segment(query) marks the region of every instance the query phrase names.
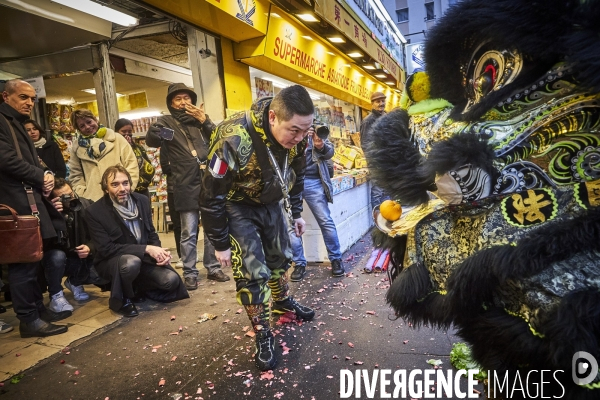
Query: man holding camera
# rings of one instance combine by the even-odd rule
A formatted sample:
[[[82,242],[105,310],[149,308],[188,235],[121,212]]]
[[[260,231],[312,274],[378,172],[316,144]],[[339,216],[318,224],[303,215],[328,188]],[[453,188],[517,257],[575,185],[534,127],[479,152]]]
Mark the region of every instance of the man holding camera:
[[[109,282],[98,276],[93,265],[94,247],[84,218],[86,209],[94,202],[88,199],[78,197],[74,192],[69,182],[61,178],[55,178],[55,185],[50,197],[55,207],[63,216],[67,225],[66,235],[60,244],[66,259],[64,263],[64,275],[68,276],[64,284],[73,294],[76,301],[89,301],[89,296],[85,291],[83,285],[88,284],[102,285]],[[53,304],[60,300],[51,300],[51,310]],[[62,278],[62,273],[58,279]]]
[[[236,284],[237,300],[245,308],[256,335],[256,347],[255,364],[259,370],[272,370],[277,363],[274,347],[274,338],[270,328],[270,298],[273,298],[273,313],[282,314],[293,311],[299,319],[311,320],[316,312],[310,308],[299,304],[289,295],[286,273],[292,259],[286,222],[293,226],[297,235],[304,234],[305,222],[301,217],[302,205],[301,193],[304,179],[306,138],[313,124],[314,108],[312,100],[304,87],[296,85],[281,90],[274,98],[267,97],[257,100],[248,112],[235,114],[220,124],[212,137],[209,166],[203,180],[201,196],[201,210],[205,229],[216,250],[216,256],[222,266],[231,266]],[[281,205],[282,199],[286,211],[284,216]]]
[[[327,138],[329,134],[328,126],[321,125],[311,130],[308,136],[308,143],[305,155],[306,159],[306,170],[302,195],[314,216],[321,230],[332,268],[332,276],[337,277],[343,276],[345,271],[341,258],[342,254],[335,224],[331,216],[328,204],[333,202],[333,190],[328,163],[334,154],[334,146]],[[294,269],[291,275],[291,280],[295,282],[302,280],[305,274],[306,264],[302,242],[302,238],[290,228],[290,239],[293,253]]]
[[[166,103],[171,115],[159,117],[157,123],[151,126],[146,135],[146,145],[153,147],[166,147],[169,155],[170,165],[169,183],[172,184],[175,210],[180,213],[181,227],[181,236],[180,247],[185,285],[188,290],[195,290],[198,285],[198,271],[196,267],[197,255],[197,237],[199,218],[199,202],[202,182],[202,176],[206,167],[207,152],[211,134],[215,126],[204,111],[203,104],[197,107],[197,94],[182,83],[177,83],[169,85]],[[223,273],[214,253],[214,248],[205,235],[203,263],[207,271],[207,278],[215,281],[224,282],[231,279]]]

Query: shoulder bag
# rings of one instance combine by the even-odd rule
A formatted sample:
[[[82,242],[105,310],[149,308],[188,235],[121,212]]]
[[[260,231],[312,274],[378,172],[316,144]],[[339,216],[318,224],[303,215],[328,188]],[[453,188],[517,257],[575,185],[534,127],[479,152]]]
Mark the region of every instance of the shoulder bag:
[[[39,214],[31,186],[24,185],[32,215],[18,215],[14,209],[4,204],[0,204],[0,210],[8,210],[11,215],[4,215],[0,216],[0,264],[28,263],[37,262],[41,260],[43,256],[43,243],[40,226]],[[10,122],[3,116],[11,132],[18,158],[22,160],[22,154],[13,128]]]

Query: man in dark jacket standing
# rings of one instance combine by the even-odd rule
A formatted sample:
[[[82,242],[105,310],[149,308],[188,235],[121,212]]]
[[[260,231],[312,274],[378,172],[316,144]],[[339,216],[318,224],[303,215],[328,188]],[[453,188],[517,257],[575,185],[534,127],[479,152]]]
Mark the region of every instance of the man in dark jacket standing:
[[[28,199],[28,192],[33,197],[40,221],[41,232],[45,243],[56,239],[58,230],[65,230],[66,226],[61,215],[43,196],[52,190],[54,183],[54,177],[50,171],[45,171],[40,164],[33,143],[21,124],[29,118],[36,98],[35,90],[30,84],[21,80],[16,79],[6,82],[3,94],[4,103],[0,104],[0,188],[0,204],[5,204],[15,209],[17,213],[22,215],[33,214]],[[44,307],[41,289],[37,280],[37,274],[40,262],[12,264],[8,265],[8,279],[10,284],[14,310],[20,321],[20,337],[44,337],[67,332],[67,326],[53,325],[51,322],[60,320],[70,316],[71,312],[54,313]],[[17,142],[16,147],[10,128],[14,131]],[[23,158],[17,155],[17,145]]]
[[[333,203],[333,189],[327,163],[334,155],[334,145],[327,139],[321,139],[313,129],[308,138],[308,146],[306,152],[306,170],[302,197],[309,207],[320,228],[332,268],[332,275],[336,278],[344,275],[344,268],[337,230],[329,209],[328,203]],[[306,270],[306,261],[301,237],[290,228],[290,240],[293,253],[294,269],[291,275],[291,280],[295,282],[302,280]]]
[[[96,252],[94,264],[102,277],[111,281],[110,309],[127,317],[133,317],[139,315],[133,301],[145,296],[157,301],[170,302],[189,297],[178,274],[170,266],[170,253],[161,247],[161,243],[152,223],[149,199],[144,195],[131,191],[132,181],[128,171],[120,164],[106,169],[101,180],[102,190],[106,193],[101,199],[87,208],[85,217]],[[134,281],[138,292],[134,291]]]
[[[371,96],[372,109],[371,114],[362,121],[360,128],[360,139],[363,152],[370,144],[370,131],[376,120],[385,114],[385,104],[386,96],[381,92],[374,92]],[[372,183],[370,196],[371,206],[373,208],[381,204],[387,197],[382,188],[376,186]]]
[[[197,94],[180,82],[169,86],[166,102],[171,115],[159,117],[157,123],[148,130],[146,137],[147,146],[167,148],[169,156],[170,173],[168,178],[173,188],[175,210],[180,213],[181,227],[180,249],[186,288],[194,291],[198,285],[198,271],[196,267],[197,255],[197,236],[199,217],[199,204],[202,176],[205,169],[210,136],[215,126],[210,119],[204,112],[203,104],[196,108]],[[207,278],[221,282],[228,281],[229,277],[223,273],[214,253],[214,248],[205,235],[203,263],[207,271]],[[175,131],[172,140],[160,138],[160,126],[166,127]]]

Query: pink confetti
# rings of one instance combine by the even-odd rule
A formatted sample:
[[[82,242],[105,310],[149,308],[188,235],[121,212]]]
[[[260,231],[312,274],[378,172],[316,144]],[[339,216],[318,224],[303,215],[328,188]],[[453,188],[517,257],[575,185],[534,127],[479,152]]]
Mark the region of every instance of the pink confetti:
[[[178,356],[173,356],[170,361],[172,362],[176,361],[177,357]]]
[[[80,374],[79,370],[77,370],[73,373],[76,375],[79,375]]]
[[[363,365],[363,362],[361,361],[356,361],[355,360],[354,365]]]
[[[171,321],[175,320],[176,318],[175,314],[174,316],[173,314],[170,318]]]
[[[274,378],[274,374],[269,370],[270,371],[261,372],[261,375],[259,379],[262,380],[264,379],[271,380]]]
[[[366,314],[373,315],[377,314],[374,312],[376,311],[366,311]]]
[[[348,342],[348,346],[352,348],[354,348],[354,344],[350,342]]]
[[[158,387],[164,387],[166,383],[165,379],[161,378],[159,381],[158,385],[160,386]]]

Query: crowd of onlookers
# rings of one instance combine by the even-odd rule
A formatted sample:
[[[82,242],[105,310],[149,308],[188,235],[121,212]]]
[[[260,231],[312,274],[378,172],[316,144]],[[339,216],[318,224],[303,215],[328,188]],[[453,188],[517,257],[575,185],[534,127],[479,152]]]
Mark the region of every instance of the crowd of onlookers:
[[[67,328],[52,323],[69,317],[75,308],[63,293],[64,288],[71,290],[74,301],[83,302],[90,300],[84,286],[92,284],[111,291],[110,308],[126,316],[138,315],[134,304],[148,297],[161,301],[171,301],[187,297],[187,291],[197,288],[196,247],[199,214],[197,203],[190,211],[172,206],[174,220],[181,220],[177,213],[187,215],[184,221],[197,219],[184,228],[184,283],[170,266],[172,259],[169,251],[160,247],[160,242],[152,224],[149,187],[156,172],[143,147],[133,141],[133,122],[120,118],[113,129],[102,126],[89,110],[79,109],[72,113],[71,122],[79,133],[73,144],[67,165],[57,144],[31,116],[36,91],[25,81],[13,80],[6,83],[1,104],[0,139],[5,146],[0,163],[0,178],[5,190],[0,202],[14,208],[20,214],[30,214],[23,184],[30,184],[33,188],[36,205],[39,210],[44,249],[42,261],[36,263],[8,264],[8,286],[3,289],[6,300],[11,300],[20,323],[21,336],[46,336],[65,332]],[[218,267],[212,266],[212,278],[221,281],[230,280]],[[0,320],[0,333],[9,332],[14,328]],[[174,226],[178,243],[182,238],[180,222]],[[168,151],[164,150],[163,166],[169,171]],[[45,307],[42,298],[44,292],[48,292],[49,301]],[[16,144],[24,156],[19,159]],[[169,202],[173,203],[175,195],[171,192]],[[11,128],[16,138],[11,138]]]
[[[0,108],[0,202],[14,208],[18,214],[37,214],[45,249],[41,261],[8,264],[8,278],[14,311],[20,321],[21,337],[42,337],[64,333],[69,328],[53,323],[69,317],[75,309],[63,292],[64,287],[71,292],[75,301],[84,302],[90,298],[84,287],[92,284],[110,292],[109,309],[128,317],[139,315],[135,304],[149,298],[156,301],[169,302],[189,297],[188,291],[198,288],[197,249],[200,214],[204,223],[203,260],[207,279],[223,282],[231,280],[220,268],[231,267],[235,282],[238,302],[244,306],[256,333],[257,349],[255,361],[260,370],[272,369],[277,362],[269,323],[271,314],[295,313],[298,318],[311,320],[315,311],[299,303],[288,293],[287,270],[292,265],[291,281],[302,281],[306,271],[302,240],[306,225],[301,215],[304,200],[314,215],[323,234],[334,278],[344,276],[345,272],[336,228],[327,205],[333,201],[331,159],[335,150],[327,135],[314,130],[314,107],[306,89],[296,85],[282,90],[274,97],[258,99],[247,113],[236,114],[217,126],[208,118],[194,91],[181,84],[171,84],[165,97],[169,114],[161,115],[144,136],[148,146],[160,149],[160,164],[167,181],[168,201],[183,278],[171,267],[172,257],[169,249],[163,247],[152,223],[152,210],[148,188],[156,171],[143,148],[133,141],[133,122],[120,118],[112,129],[101,125],[89,110],[77,109],[71,115],[71,123],[80,133],[73,142],[69,162],[66,166],[56,144],[30,116],[35,99],[35,90],[26,82],[16,79],[6,83]],[[373,99],[373,119],[382,115],[385,95],[375,92]],[[0,334],[14,329],[0,320]],[[47,307],[42,297],[47,290],[49,299]]]

